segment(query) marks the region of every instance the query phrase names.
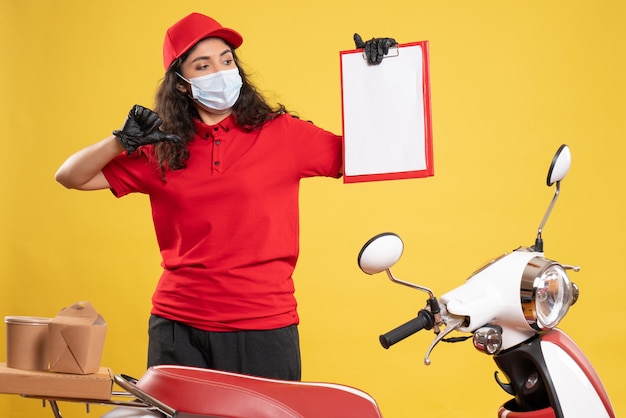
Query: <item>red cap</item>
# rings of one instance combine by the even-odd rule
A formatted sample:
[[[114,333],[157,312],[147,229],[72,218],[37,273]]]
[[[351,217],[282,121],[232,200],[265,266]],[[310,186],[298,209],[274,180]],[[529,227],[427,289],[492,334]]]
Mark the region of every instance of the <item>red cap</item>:
[[[200,13],[193,13],[181,19],[167,30],[164,41],[163,48],[163,61],[166,71],[174,61],[193,47],[196,43],[205,38],[210,37],[217,37],[221,38],[234,48],[239,47],[243,42],[242,36],[237,32],[231,29],[222,27],[222,25],[213,19]]]

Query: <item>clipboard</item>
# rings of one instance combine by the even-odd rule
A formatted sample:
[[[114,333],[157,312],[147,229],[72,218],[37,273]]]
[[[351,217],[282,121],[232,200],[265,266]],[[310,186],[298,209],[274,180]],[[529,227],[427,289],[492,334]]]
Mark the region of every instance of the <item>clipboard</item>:
[[[344,144],[344,183],[429,177],[434,175],[432,137],[428,40],[401,44],[391,48],[380,65],[368,65],[363,49],[340,51],[343,137]]]

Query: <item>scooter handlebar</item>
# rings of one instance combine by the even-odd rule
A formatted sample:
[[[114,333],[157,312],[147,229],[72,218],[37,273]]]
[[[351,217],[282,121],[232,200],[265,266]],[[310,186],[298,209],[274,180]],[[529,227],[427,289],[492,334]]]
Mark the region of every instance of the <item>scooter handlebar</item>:
[[[434,320],[432,313],[426,309],[422,309],[418,313],[417,317],[382,335],[380,335],[379,340],[382,346],[386,349],[400,341],[423,329],[429,330],[433,328]]]

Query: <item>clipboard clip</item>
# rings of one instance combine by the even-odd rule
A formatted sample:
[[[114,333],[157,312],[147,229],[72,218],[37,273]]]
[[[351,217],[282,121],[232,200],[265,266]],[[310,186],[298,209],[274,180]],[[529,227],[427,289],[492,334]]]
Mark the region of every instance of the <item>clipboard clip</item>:
[[[397,44],[395,45],[390,47],[388,53],[383,56],[383,59],[397,57],[400,55],[400,49],[398,45]],[[367,57],[365,53],[365,52],[362,52],[362,58],[367,61]]]

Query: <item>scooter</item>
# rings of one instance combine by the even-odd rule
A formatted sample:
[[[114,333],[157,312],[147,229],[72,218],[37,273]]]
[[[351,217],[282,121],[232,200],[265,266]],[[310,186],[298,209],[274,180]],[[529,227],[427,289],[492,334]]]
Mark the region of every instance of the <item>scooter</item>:
[[[493,358],[506,380],[495,371],[495,380],[512,398],[498,409],[498,418],[587,418],[616,417],[611,402],[595,370],[577,345],[557,326],[578,298],[579,288],[570,280],[566,272],[579,270],[579,266],[565,265],[544,257],[542,231],[559,196],[561,182],[570,169],[571,157],[569,147],[563,144],[554,156],[548,172],[547,186],[555,185],[555,193],[538,229],[534,245],[518,248],[502,255],[478,269],[460,286],[437,299],[431,289],[395,278],[390,269],[401,259],[404,243],[397,234],[388,232],[377,235],[368,241],[359,252],[358,263],[362,271],[370,275],[385,272],[391,281],[425,292],[428,296],[425,307],[418,312],[416,317],[380,337],[380,343],[386,349],[421,330],[433,330],[435,338],[426,351],[424,363],[430,365],[432,351],[439,342],[454,342],[472,338],[475,348]],[[130,401],[112,401],[104,404],[117,406],[103,418],[141,418],[148,417],[193,418],[225,417],[236,418],[338,418],[342,417],[382,418],[377,402],[366,393],[354,388],[330,383],[288,382],[219,371],[179,366],[153,366],[139,379],[117,374],[113,379],[124,391],[119,395],[132,397]],[[61,417],[55,400],[50,400],[57,418]],[[462,337],[449,337],[453,331],[470,334]]]
[[[496,370],[494,379],[502,389],[513,397],[499,408],[497,417],[504,418],[587,418],[616,417],[605,388],[592,365],[572,339],[556,327],[579,297],[579,289],[569,278],[567,272],[578,272],[580,267],[560,263],[545,257],[542,231],[559,196],[561,182],[571,167],[571,154],[568,145],[562,145],[555,154],[547,174],[547,186],[555,185],[555,193],[538,229],[534,244],[529,247],[521,247],[500,256],[478,269],[460,286],[446,293],[438,299],[429,288],[397,279],[390,270],[401,258],[404,248],[403,242],[399,236],[390,232],[374,236],[362,248],[358,256],[358,264],[362,271],[370,275],[385,272],[391,281],[424,292],[428,295],[425,307],[412,319],[380,337],[380,343],[386,349],[421,330],[433,330],[435,338],[426,351],[424,363],[430,365],[432,351],[439,342],[455,342],[472,337],[474,347],[480,352],[491,356],[506,379]],[[471,334],[463,337],[449,337],[453,331]]]

